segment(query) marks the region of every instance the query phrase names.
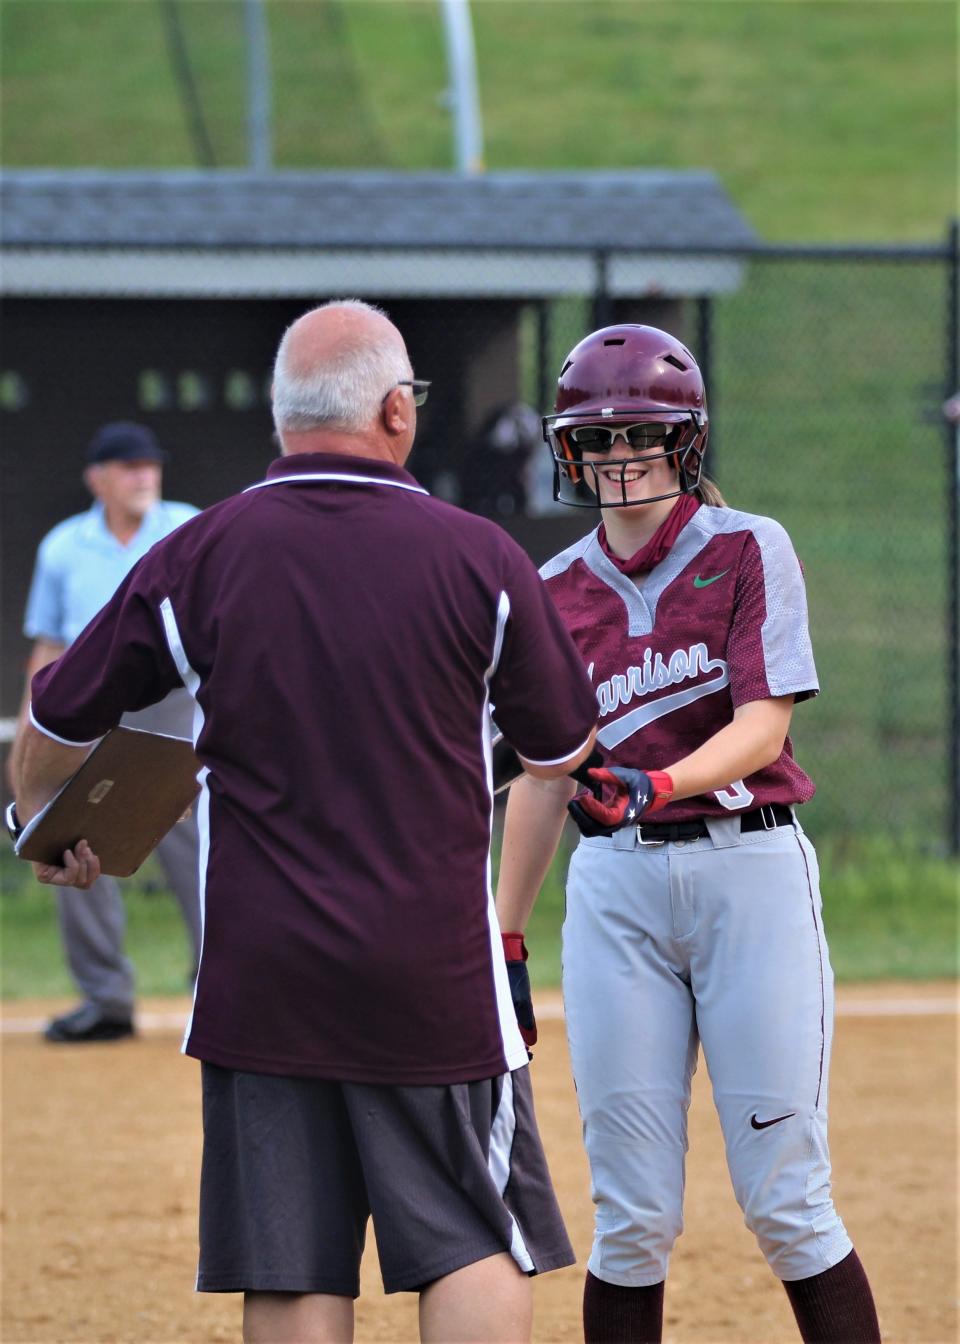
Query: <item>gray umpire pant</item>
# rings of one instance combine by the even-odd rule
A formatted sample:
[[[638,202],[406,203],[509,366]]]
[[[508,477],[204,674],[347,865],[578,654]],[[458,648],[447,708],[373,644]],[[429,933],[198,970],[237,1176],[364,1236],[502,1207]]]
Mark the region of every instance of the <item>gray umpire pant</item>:
[[[134,1000],[134,970],[124,950],[126,916],[119,883],[113,877],[102,877],[87,890],[58,888],[59,923],[65,955],[71,972],[85,999],[96,1004],[104,1015],[123,1019],[131,1014]],[[156,852],[168,882],[180,906],[192,948],[193,969],[200,958],[201,926],[198,889],[199,871],[197,820],[193,814],[189,820],[178,823],[160,843]],[[157,706],[123,718],[124,725],[191,738],[193,702],[186,691],[175,691]]]

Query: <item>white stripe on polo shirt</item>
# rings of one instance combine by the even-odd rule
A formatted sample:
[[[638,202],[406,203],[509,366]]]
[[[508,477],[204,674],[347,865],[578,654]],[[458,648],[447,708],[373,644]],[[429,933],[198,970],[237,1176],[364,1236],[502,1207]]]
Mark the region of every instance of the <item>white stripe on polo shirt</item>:
[[[487,685],[498,667],[501,656],[507,621],[509,617],[511,608],[509,597],[506,591],[501,591],[498,602],[497,615],[497,622],[493,654],[491,662],[484,674]]]
[[[313,481],[334,481],[387,486],[429,496],[429,492],[422,486],[382,478],[342,473],[303,473],[288,476],[268,478],[245,488],[244,493],[281,483],[297,483]]]
[[[503,949],[500,926],[497,918],[493,888],[490,841],[492,836],[494,803],[490,703],[490,681],[498,666],[511,607],[508,594],[502,589],[498,599],[495,635],[490,663],[484,673],[485,696],[481,709],[480,729],[489,801],[486,870],[487,918],[497,1011],[503,1050],[508,1070],[523,1067],[528,1061],[528,1054],[517,1023]]]
[[[183,682],[189,692],[195,698],[200,685],[200,677],[188,661],[170,598],[166,597],[160,603],[160,613],[168,646],[172,657]]]
[[[210,847],[208,767],[204,767],[197,776],[201,791],[197,801],[197,819],[199,839],[198,888],[201,935],[196,979],[194,983],[192,1002],[181,1045],[181,1052],[185,1054],[192,1029],[197,990],[205,943],[205,912],[206,884]],[[189,662],[183,644],[171,599],[167,597],[160,602],[160,611],[166,639],[171,655],[185,685],[195,702],[193,729],[193,742],[195,747],[204,723],[203,711],[197,698],[200,681],[199,675]]]

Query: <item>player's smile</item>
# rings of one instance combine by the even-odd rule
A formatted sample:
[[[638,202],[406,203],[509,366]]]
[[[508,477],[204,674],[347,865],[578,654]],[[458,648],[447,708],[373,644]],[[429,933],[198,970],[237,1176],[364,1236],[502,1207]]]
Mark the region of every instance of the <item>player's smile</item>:
[[[601,504],[611,499],[617,501],[626,498],[631,500],[635,498],[641,503],[646,492],[639,484],[649,475],[648,467],[629,467],[609,465],[599,469],[599,475],[604,484],[601,488]]]
[[[608,503],[646,504],[649,497],[655,497],[674,488],[675,474],[661,456],[652,461],[648,456],[638,455],[636,462],[621,453],[611,459],[606,456],[585,453],[583,459],[588,466],[587,483],[596,472],[596,485],[601,506]]]
[[[647,468],[638,467],[629,467],[625,468],[608,466],[602,469],[600,473],[606,480],[628,483],[639,480],[647,475]]]

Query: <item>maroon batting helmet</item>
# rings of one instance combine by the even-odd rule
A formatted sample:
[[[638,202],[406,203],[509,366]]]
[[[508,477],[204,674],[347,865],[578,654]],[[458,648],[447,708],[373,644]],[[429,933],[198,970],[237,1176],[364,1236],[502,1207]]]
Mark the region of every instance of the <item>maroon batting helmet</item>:
[[[695,359],[681,342],[664,331],[644,325],[622,324],[601,329],[585,337],[569,354],[560,372],[554,413],[543,417],[543,432],[554,459],[554,498],[572,506],[595,507],[598,493],[595,464],[583,461],[583,452],[600,453],[611,451],[616,441],[609,427],[625,430],[631,449],[652,451],[622,459],[606,459],[603,465],[625,467],[644,461],[673,458],[679,470],[679,488],[655,499],[671,498],[697,489],[709,430],[703,380]],[[616,508],[630,504],[622,481],[623,498]]]

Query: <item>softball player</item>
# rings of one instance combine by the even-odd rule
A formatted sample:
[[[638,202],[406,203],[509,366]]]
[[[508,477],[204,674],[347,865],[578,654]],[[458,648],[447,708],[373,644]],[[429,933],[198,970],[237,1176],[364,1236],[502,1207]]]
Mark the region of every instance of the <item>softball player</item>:
[[[596,331],[573,348],[560,373],[555,413],[543,419],[555,466],[555,496],[567,504],[602,508],[601,526],[542,567],[542,575],[581,652],[597,694],[604,760],[590,793],[568,781],[518,780],[508,800],[498,902],[502,929],[521,932],[559,838],[568,806],[583,834],[570,865],[563,939],[563,983],[570,1050],[591,1173],[597,1217],[583,1300],[586,1341],[659,1341],[669,1254],[681,1230],[688,1105],[699,1044],[703,1046],[737,1200],[773,1272],[783,1280],[804,1341],[879,1341],[879,1327],[867,1278],[831,1200],[827,1126],[827,1085],[833,1014],[832,977],[822,923],[816,856],[793,810],[814,794],[814,785],[794,760],[788,732],[794,704],[818,694],[802,574],[788,537],[778,523],[727,507],[714,485],[701,476],[708,423],[702,376],[682,343],[653,327],[622,325]]]

